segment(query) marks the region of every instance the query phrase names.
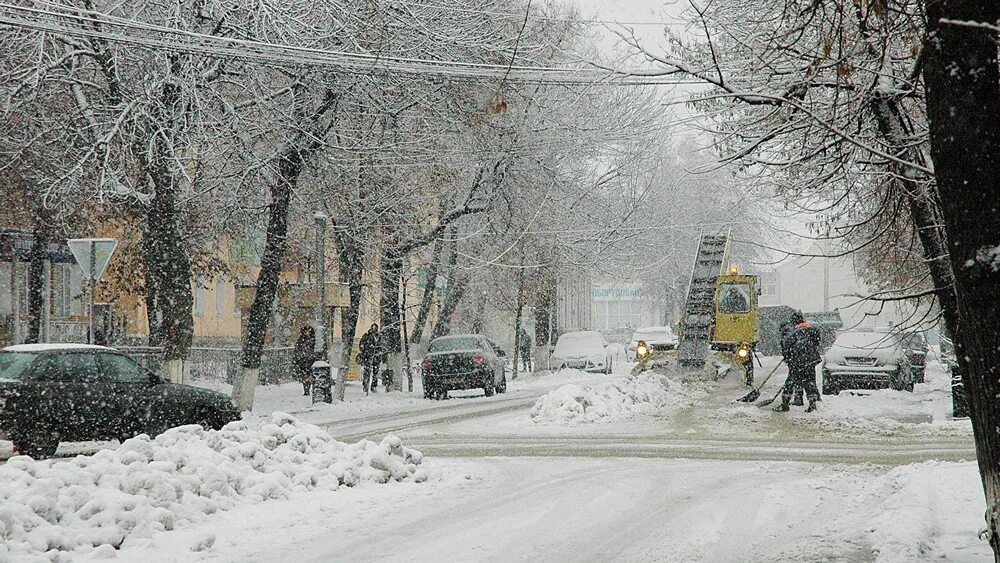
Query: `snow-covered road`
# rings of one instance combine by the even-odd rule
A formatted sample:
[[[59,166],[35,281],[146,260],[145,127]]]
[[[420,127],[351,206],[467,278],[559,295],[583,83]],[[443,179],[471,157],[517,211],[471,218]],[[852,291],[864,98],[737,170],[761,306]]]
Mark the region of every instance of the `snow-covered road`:
[[[973,464],[928,463],[895,470],[883,467],[822,465],[788,462],[729,462],[635,459],[489,458],[436,461],[443,475],[427,484],[399,483],[386,487],[366,486],[329,493],[313,493],[217,516],[210,525],[215,548],[195,554],[189,550],[206,536],[205,529],[189,529],[153,535],[148,546],[127,552],[130,558],[147,561],[504,561],[915,561],[941,560],[967,562],[989,560],[989,547],[975,539],[979,515],[955,509],[981,498]]]
[[[793,561],[989,561],[989,547],[977,538],[984,503],[975,462],[969,422],[946,417],[946,383],[938,365],[915,393],[873,392],[826,397],[820,413],[776,413],[732,400],[747,392],[738,379],[712,381],[671,379],[657,396],[654,389],[615,388],[594,391],[599,385],[620,385],[625,378],[624,368],[611,377],[566,371],[512,382],[509,393],[488,398],[467,392],[442,403],[405,395],[351,396],[347,404],[306,406],[296,415],[319,425],[340,441],[377,440],[392,432],[426,455],[427,482],[362,483],[334,491],[312,490],[212,514],[205,522],[131,538],[119,553],[124,560],[163,561]],[[542,395],[541,406],[564,416],[560,401],[617,399],[643,403],[596,418],[530,417]],[[261,403],[287,405],[299,402],[294,389],[275,388]],[[108,555],[108,551],[74,554],[81,560]]]

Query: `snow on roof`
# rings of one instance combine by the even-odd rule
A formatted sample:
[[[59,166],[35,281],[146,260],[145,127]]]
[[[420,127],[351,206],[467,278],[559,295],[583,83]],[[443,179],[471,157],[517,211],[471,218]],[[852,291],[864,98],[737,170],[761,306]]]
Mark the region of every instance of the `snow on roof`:
[[[103,346],[75,343],[40,343],[38,344],[24,344],[9,346],[2,349],[2,351],[21,352],[43,352],[57,350],[80,349],[112,350],[112,348]]]

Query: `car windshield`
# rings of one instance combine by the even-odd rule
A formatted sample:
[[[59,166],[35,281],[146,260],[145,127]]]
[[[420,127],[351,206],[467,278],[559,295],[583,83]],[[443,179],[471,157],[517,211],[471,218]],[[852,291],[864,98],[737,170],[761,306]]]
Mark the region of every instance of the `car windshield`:
[[[746,283],[722,283],[719,288],[719,312],[726,314],[744,313],[750,311],[750,286]]]
[[[668,327],[657,327],[653,328],[648,328],[637,330],[631,342],[636,343],[640,340],[644,340],[648,343],[653,342],[666,342],[673,341],[674,339],[673,331]]]
[[[447,352],[463,350],[478,350],[483,348],[478,338],[471,337],[459,337],[439,339],[433,341],[430,346],[429,352]]]
[[[567,333],[559,337],[555,348],[554,353],[558,355],[565,355],[593,353],[595,350],[603,347],[603,340],[600,334],[596,332],[575,332],[573,333]]]
[[[862,349],[871,350],[889,348],[895,345],[897,341],[894,335],[885,332],[863,331],[856,331],[852,332],[843,332],[837,335],[836,346],[849,349]]]
[[[20,352],[0,351],[0,380],[12,380],[17,381],[21,380],[28,366],[38,357],[38,353],[24,352]]]

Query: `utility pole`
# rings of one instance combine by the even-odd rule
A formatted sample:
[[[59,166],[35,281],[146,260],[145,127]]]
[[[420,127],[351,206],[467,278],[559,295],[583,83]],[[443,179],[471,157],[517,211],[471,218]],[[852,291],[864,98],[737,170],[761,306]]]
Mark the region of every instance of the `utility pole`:
[[[829,251],[829,243],[824,243],[824,256],[823,260],[824,272],[823,297],[823,311],[829,311],[829,286],[830,282]]]
[[[324,212],[316,211],[313,216],[316,229],[315,252],[315,297],[314,320],[316,325],[314,351],[322,354],[324,361],[326,357],[326,335],[325,302],[325,232],[327,216]]]

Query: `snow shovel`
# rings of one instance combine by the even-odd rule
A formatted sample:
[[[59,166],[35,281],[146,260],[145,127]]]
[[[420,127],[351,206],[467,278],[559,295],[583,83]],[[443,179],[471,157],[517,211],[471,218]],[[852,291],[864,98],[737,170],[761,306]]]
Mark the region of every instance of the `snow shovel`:
[[[764,400],[757,404],[757,406],[762,408],[767,406],[773,403],[783,391],[783,388],[779,388],[775,395],[770,399]]]
[[[774,374],[784,361],[783,358],[772,370],[758,387],[751,390],[751,392],[734,402],[746,402],[748,403],[756,401],[760,396],[760,391]],[[765,404],[769,404],[775,399],[772,399]]]

